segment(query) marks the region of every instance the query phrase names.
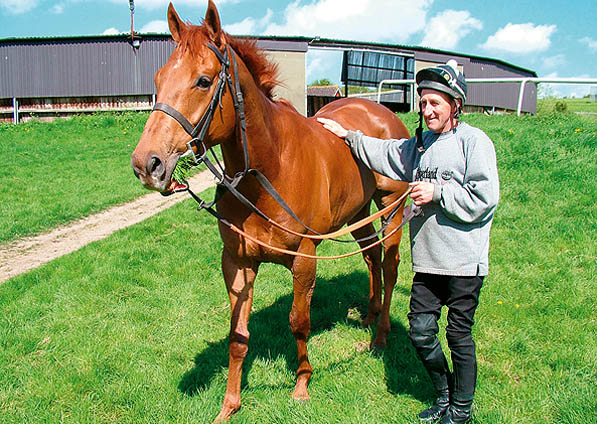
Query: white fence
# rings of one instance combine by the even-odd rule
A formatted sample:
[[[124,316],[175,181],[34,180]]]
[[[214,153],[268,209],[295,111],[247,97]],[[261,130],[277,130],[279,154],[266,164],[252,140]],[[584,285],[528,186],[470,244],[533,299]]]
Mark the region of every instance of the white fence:
[[[588,78],[584,79],[570,78],[471,78],[466,80],[467,84],[473,83],[520,83],[517,111],[517,115],[521,115],[522,104],[524,96],[524,92],[526,83],[546,83],[569,84],[597,84],[597,78]],[[378,84],[377,102],[380,103],[383,84],[407,84],[412,86],[411,93],[411,111],[415,110],[415,87],[416,81],[412,79],[404,79],[400,80],[383,80]]]

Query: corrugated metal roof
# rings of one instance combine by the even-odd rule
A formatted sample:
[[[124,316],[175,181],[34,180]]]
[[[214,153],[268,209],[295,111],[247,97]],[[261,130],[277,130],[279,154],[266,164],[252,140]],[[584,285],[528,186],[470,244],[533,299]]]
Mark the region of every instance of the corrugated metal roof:
[[[330,85],[326,86],[311,86],[307,87],[307,95],[310,96],[335,97],[338,97],[342,95],[340,88],[336,85]]]

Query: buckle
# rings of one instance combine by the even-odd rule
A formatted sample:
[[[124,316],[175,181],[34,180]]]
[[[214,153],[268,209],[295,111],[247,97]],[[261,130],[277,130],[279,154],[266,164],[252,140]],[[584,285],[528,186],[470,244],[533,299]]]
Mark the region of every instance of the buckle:
[[[180,156],[191,156],[194,161],[196,165],[198,165],[204,162],[208,150],[205,143],[197,138],[193,138],[193,139],[186,143],[188,150]],[[199,150],[198,145],[197,141],[203,149],[203,152],[199,155],[195,154],[193,147],[197,147],[198,152]]]

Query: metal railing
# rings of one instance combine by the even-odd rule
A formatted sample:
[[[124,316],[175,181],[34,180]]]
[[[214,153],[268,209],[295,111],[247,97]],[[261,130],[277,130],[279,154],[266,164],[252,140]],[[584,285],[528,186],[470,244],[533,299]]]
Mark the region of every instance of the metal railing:
[[[472,83],[520,83],[517,110],[517,115],[520,116],[521,112],[524,95],[524,92],[526,83],[546,83],[569,84],[597,84],[597,78],[586,78],[582,79],[576,78],[528,78],[522,77],[520,78],[471,78],[466,80],[467,84]],[[380,103],[382,90],[382,86],[385,84],[399,84],[412,85],[411,94],[411,111],[415,110],[415,87],[416,81],[412,79],[404,79],[400,80],[381,80],[378,86],[377,103]]]

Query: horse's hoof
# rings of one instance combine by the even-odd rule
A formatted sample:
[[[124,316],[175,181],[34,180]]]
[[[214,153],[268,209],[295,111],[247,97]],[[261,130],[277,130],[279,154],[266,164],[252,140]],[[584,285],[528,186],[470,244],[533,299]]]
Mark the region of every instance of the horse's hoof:
[[[224,406],[218,415],[214,420],[212,423],[213,424],[227,422],[231,417],[239,408],[236,409],[226,408]]]
[[[298,387],[298,385],[297,385],[292,396],[292,398],[298,401],[310,401],[310,397],[306,388],[307,387]]]
[[[363,327],[368,327],[373,325],[378,318],[380,314],[380,310],[378,310],[374,309],[373,311],[369,310],[366,315],[362,322]]]
[[[370,326],[374,323],[375,319],[376,318],[371,318],[367,316],[362,322],[362,326],[366,328]]]
[[[292,398],[296,401],[299,402],[306,402],[310,401],[310,396],[307,394],[303,394],[299,395],[293,394]]]
[[[387,343],[385,339],[384,340],[380,340],[376,339],[371,344],[371,350],[374,351],[380,352],[384,351],[387,346]]]

